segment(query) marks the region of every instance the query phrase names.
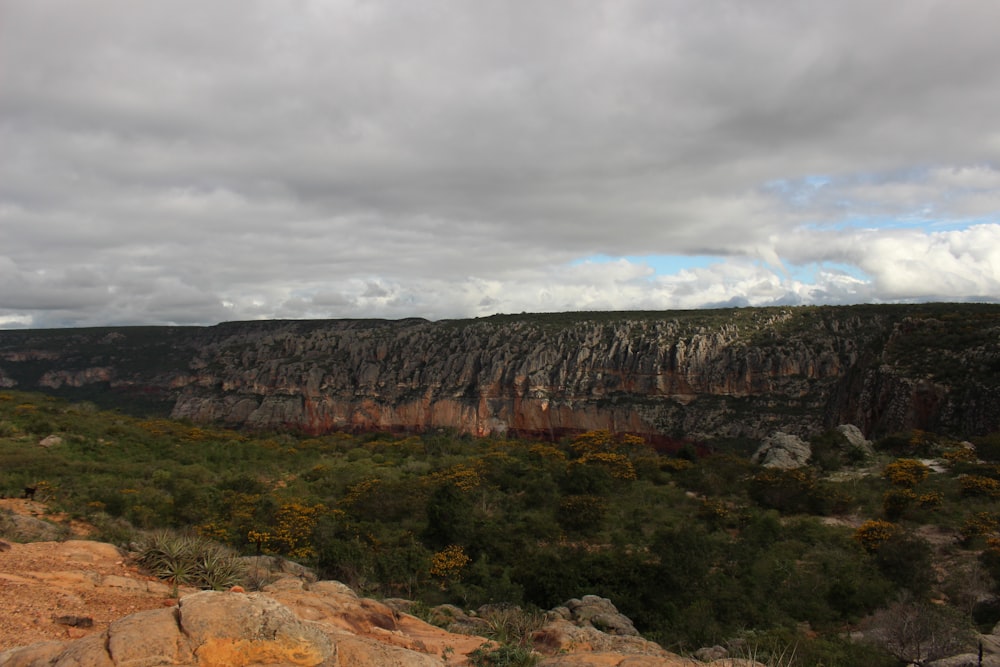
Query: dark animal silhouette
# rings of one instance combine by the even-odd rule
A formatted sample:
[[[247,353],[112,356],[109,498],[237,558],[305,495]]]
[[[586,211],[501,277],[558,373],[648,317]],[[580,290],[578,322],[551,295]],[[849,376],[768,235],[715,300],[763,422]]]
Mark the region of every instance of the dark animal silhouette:
[[[23,498],[26,499],[34,500],[34,497],[37,487],[24,487],[24,493]]]

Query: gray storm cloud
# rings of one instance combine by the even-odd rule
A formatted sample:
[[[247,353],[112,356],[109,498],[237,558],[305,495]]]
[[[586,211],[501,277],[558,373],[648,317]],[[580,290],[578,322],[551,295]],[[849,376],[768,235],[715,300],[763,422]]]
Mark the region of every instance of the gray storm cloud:
[[[0,6],[0,326],[62,326],[125,323],[203,323],[259,317],[421,316],[435,318],[537,310],[701,307],[721,304],[828,303],[906,299],[997,299],[1000,291],[1000,144],[999,4],[990,1],[790,2],[429,2],[251,1],[140,3],[122,1],[13,0]],[[714,256],[700,268],[658,275],[641,257]],[[795,267],[818,265],[807,279]]]

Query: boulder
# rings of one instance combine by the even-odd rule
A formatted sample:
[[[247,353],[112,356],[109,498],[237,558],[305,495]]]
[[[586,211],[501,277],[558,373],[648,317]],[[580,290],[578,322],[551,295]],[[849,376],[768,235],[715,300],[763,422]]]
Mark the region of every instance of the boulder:
[[[38,445],[44,448],[48,448],[54,446],[62,444],[63,440],[62,437],[53,434],[45,437],[38,442]]]
[[[65,536],[66,532],[65,528],[56,525],[47,521],[30,516],[14,513],[2,513],[0,517],[0,534],[18,541],[27,542],[33,542],[56,541]]]
[[[874,455],[874,450],[872,442],[865,438],[859,427],[849,424],[844,424],[836,427],[835,431],[841,435],[846,442],[848,448],[858,451],[866,458]]]
[[[544,627],[533,634],[532,639],[536,650],[547,655],[558,655],[588,653],[613,653],[618,655],[619,662],[624,656],[651,656],[668,657],[673,655],[657,644],[638,636],[618,636],[605,633],[592,626],[577,625],[565,619],[556,619],[548,622]]]
[[[313,571],[306,567],[278,556],[264,555],[241,557],[247,577],[251,582],[254,588],[262,589],[269,584],[281,579],[292,577],[311,583],[317,581],[317,577]]]
[[[0,665],[7,667],[31,667],[37,665],[47,665],[54,664],[55,659],[66,651],[67,642],[48,641],[38,643],[25,647],[21,647],[0,651]]]
[[[571,599],[562,606],[566,611],[565,618],[574,624],[583,627],[593,627],[609,635],[624,636],[639,636],[638,632],[629,618],[620,613],[609,599],[593,595],[587,595],[580,599]]]
[[[729,652],[726,648],[719,645],[713,645],[715,646],[701,648],[694,652],[694,657],[704,662],[711,662],[717,660],[722,660],[729,657]]]
[[[806,466],[812,454],[811,446],[796,435],[780,432],[776,432],[766,437],[751,459],[753,463],[758,463],[764,467],[784,469],[792,469]]]

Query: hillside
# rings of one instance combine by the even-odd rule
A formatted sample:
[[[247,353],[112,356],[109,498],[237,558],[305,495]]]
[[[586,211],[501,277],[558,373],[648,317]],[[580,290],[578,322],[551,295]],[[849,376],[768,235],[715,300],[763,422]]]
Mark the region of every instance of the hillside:
[[[363,320],[234,322],[210,327],[121,327],[96,329],[0,331],[0,387],[47,392],[141,413],[259,429],[289,428],[318,435],[338,430],[412,432],[446,429],[466,434],[544,437],[549,439],[592,430],[633,433],[664,444],[727,438],[759,439],[776,429],[808,436],[844,423],[855,424],[871,437],[914,428],[964,437],[1000,430],[1000,306],[979,304],[927,304],[834,307],[754,308],[707,311],[528,314],[442,322]]]
[[[51,514],[41,502],[0,499],[0,509],[37,531],[63,532],[71,540],[18,543],[0,542],[0,664],[12,667],[101,665],[182,664],[224,667],[276,664],[342,667],[424,667],[477,664],[477,656],[497,644],[472,632],[450,632],[383,603],[360,597],[340,582],[318,581],[305,570],[298,577],[274,571],[263,592],[247,593],[242,589],[202,593],[186,585],[175,590],[137,567],[135,557],[110,544],[84,539],[87,527],[78,523],[69,528],[66,515]],[[557,619],[539,627],[533,662],[541,667],[588,664],[611,667],[626,664],[644,667],[756,667],[752,660],[727,659],[707,663],[678,656],[638,637],[606,634],[587,622],[577,625]],[[478,622],[480,633],[490,634],[489,616],[465,620]],[[608,601],[592,601],[606,610]]]

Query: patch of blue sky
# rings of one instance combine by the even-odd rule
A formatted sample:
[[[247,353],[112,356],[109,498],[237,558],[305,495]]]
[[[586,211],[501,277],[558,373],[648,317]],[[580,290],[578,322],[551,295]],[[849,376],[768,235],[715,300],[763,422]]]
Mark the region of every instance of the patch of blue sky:
[[[802,229],[822,231],[890,230],[909,229],[923,229],[929,231],[959,231],[978,224],[996,224],[1000,222],[1000,218],[994,217],[976,218],[972,219],[966,218],[959,219],[919,215],[899,216],[861,216],[855,215],[839,220],[803,224]]]
[[[572,265],[576,266],[587,263],[599,264],[616,262],[623,259],[633,264],[640,265],[645,265],[653,269],[656,276],[676,275],[682,271],[707,267],[725,261],[723,257],[711,255],[634,255],[618,257],[601,254],[597,254],[574,261]]]
[[[763,185],[763,190],[775,195],[796,206],[808,206],[824,187],[832,183],[833,179],[829,176],[816,174],[794,179],[775,179],[767,182]]]

